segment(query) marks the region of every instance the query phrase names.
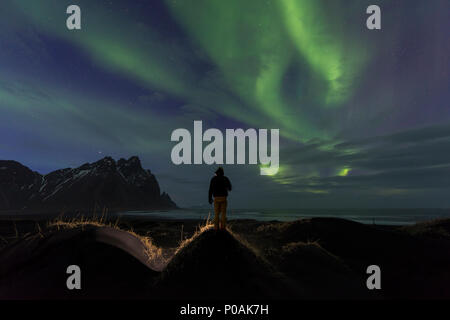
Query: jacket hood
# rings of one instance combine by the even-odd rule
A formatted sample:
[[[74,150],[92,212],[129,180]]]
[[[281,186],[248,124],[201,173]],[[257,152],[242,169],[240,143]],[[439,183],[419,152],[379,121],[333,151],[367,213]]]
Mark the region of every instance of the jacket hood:
[[[220,167],[215,171],[216,175],[221,176],[225,175],[224,174],[224,171],[222,167]]]

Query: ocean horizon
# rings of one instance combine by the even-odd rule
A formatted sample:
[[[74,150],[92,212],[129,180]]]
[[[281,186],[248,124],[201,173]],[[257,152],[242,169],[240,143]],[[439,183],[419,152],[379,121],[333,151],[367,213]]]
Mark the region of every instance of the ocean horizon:
[[[427,208],[425,209],[232,209],[228,210],[227,215],[228,220],[245,219],[250,219],[260,221],[292,221],[304,218],[326,217],[339,218],[350,220],[365,224],[392,225],[411,225],[420,222],[445,218],[450,218],[450,209],[437,209]],[[127,211],[118,213],[119,216],[129,216],[175,220],[184,219],[193,219],[204,220],[213,218],[214,212],[212,208],[206,208],[198,209],[186,208],[184,209],[157,211]]]

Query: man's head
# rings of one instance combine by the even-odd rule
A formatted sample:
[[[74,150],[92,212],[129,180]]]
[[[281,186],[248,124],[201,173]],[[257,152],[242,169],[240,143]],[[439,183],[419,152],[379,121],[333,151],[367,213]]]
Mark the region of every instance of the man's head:
[[[222,176],[224,175],[224,171],[222,167],[219,167],[215,172],[217,176]]]

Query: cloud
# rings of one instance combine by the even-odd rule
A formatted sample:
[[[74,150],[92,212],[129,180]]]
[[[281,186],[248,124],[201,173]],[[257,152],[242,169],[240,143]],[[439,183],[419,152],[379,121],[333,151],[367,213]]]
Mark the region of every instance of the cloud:
[[[281,163],[287,170],[281,172],[279,177],[275,178],[276,182],[287,185],[293,190],[303,193],[347,193],[372,195],[387,196],[404,196],[408,194],[414,194],[419,190],[424,194],[420,196],[426,199],[433,190],[440,189],[450,189],[450,124],[444,124],[408,130],[393,134],[366,139],[335,143],[328,141],[316,141],[298,146],[291,146],[281,151]]]

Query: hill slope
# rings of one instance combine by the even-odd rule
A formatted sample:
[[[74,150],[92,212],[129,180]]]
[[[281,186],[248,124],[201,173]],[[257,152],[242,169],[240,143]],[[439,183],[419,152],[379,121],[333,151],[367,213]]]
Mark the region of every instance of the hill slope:
[[[217,231],[210,229],[203,232],[178,251],[161,274],[161,278],[157,286],[161,295],[172,298],[183,297],[216,299],[225,298],[246,298],[250,297],[267,298],[278,298],[291,290],[284,280],[282,276],[244,244],[227,231]]]

